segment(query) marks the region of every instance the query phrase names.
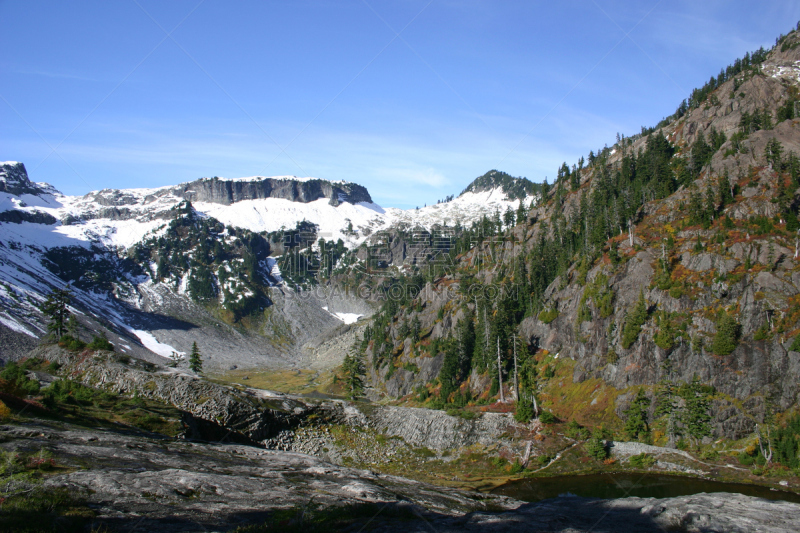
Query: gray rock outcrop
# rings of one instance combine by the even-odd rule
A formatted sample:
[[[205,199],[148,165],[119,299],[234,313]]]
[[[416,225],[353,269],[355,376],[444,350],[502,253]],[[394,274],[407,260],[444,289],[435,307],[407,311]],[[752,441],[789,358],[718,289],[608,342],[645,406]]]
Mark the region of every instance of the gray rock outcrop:
[[[4,325],[0,323],[0,362],[4,363],[10,360],[15,360],[18,358],[17,354],[23,353],[27,353],[37,345],[38,340],[28,335],[10,329]]]
[[[475,419],[467,420],[436,410],[352,403],[340,401],[308,401],[299,397],[253,389],[238,389],[205,381],[188,372],[161,367],[148,362],[104,352],[78,354],[50,344],[35,349],[29,355],[38,359],[59,363],[72,378],[94,387],[128,395],[134,394],[169,404],[186,412],[185,422],[198,438],[214,438],[218,435],[229,435],[227,440],[254,443],[269,447],[285,447],[293,438],[293,431],[313,420],[370,428],[389,437],[399,437],[411,446],[428,448],[439,452],[479,444],[489,446],[496,443],[514,421],[509,414],[485,413]]]
[[[365,186],[346,182],[334,182],[318,179],[271,178],[259,177],[235,180],[222,179],[214,177],[201,179],[175,186],[158,189],[143,199],[145,204],[166,196],[176,196],[192,202],[204,202],[230,205],[239,201],[272,198],[284,199],[294,202],[308,203],[326,197],[333,206],[344,202],[355,203],[364,202],[373,202]],[[143,200],[127,192],[113,189],[105,189],[88,194],[86,198],[97,204],[109,207],[118,207],[134,205]]]
[[[467,420],[449,415],[442,411],[428,409],[385,406],[364,410],[370,426],[385,435],[402,437],[406,442],[415,446],[422,446],[439,451],[470,446],[477,443],[487,446],[494,444],[513,422],[511,415],[495,413],[484,413],[476,419]]]
[[[54,217],[46,213],[37,211],[31,212],[16,210],[9,210],[7,211],[0,212],[0,222],[9,222],[19,224],[23,222],[28,222],[38,224],[44,224],[48,225],[55,224],[58,220]]]
[[[242,391],[203,380],[189,372],[161,367],[152,363],[107,352],[93,352],[77,354],[49,344],[31,351],[30,356],[42,360],[59,363],[72,378],[90,386],[128,395],[135,394],[171,405],[186,412],[186,423],[198,432],[197,438],[214,438],[218,433],[230,435],[228,440],[254,443],[263,442],[287,428],[296,426],[300,420],[315,410],[315,406],[283,395],[247,389]]]
[[[6,192],[15,195],[31,194],[36,195],[44,192],[37,185],[29,180],[26,169],[23,163],[19,162],[8,162],[6,163],[0,163],[0,192]]]
[[[30,420],[24,426],[0,425],[0,449],[16,453],[47,451],[69,471],[49,476],[44,484],[50,488],[67,488],[71,493],[83,496],[95,511],[94,524],[116,530],[171,532],[227,531],[240,526],[265,523],[276,510],[292,510],[296,521],[304,511],[324,513],[333,507],[350,506],[348,530],[359,531],[368,526],[377,531],[404,533],[429,532],[528,532],[557,531],[577,533],[622,531],[634,533],[655,531],[795,533],[800,522],[800,505],[727,493],[702,494],[662,499],[629,497],[613,500],[560,497],[530,504],[505,497],[440,487],[397,477],[336,466],[309,455],[228,444],[189,443],[123,430],[105,430]]]
[[[334,182],[318,179],[302,180],[266,178],[258,178],[239,180],[202,179],[170,189],[172,193],[194,202],[206,202],[219,203],[227,205],[243,200],[270,198],[280,198],[296,202],[308,203],[323,198],[328,198],[334,206],[342,202],[356,203],[372,201],[367,189],[354,183]]]

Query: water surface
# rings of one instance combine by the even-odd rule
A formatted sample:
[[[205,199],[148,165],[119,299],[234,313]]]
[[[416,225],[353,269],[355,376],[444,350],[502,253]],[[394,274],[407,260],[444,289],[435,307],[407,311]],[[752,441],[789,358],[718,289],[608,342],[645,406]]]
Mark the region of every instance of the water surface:
[[[700,493],[731,492],[773,500],[781,500],[800,503],[800,495],[792,492],[774,490],[767,487],[738,483],[728,483],[688,477],[663,474],[614,473],[524,479],[509,482],[494,489],[491,493],[509,496],[524,501],[532,502],[555,497],[569,493],[577,496],[610,499],[628,497],[626,496],[663,498],[690,495]]]

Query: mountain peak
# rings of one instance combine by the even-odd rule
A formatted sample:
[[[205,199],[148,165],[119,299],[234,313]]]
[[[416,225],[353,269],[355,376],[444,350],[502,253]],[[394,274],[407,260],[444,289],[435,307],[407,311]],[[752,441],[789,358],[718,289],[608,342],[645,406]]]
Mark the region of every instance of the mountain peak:
[[[468,192],[475,193],[494,190],[501,189],[507,197],[511,200],[523,199],[529,196],[532,196],[540,192],[540,185],[532,182],[526,178],[522,177],[514,177],[504,172],[493,169],[472,181],[459,196],[461,196]]]
[[[42,191],[36,185],[29,180],[26,169],[23,163],[14,161],[8,161],[6,162],[0,162],[0,192],[6,192],[14,195],[31,194],[38,194]]]

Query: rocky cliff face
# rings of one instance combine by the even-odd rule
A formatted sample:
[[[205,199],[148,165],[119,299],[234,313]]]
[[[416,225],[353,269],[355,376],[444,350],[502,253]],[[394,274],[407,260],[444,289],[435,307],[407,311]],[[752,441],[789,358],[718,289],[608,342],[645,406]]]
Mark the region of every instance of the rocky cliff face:
[[[757,300],[754,293],[772,290],[777,298],[787,299],[798,293],[797,285],[791,282],[795,273],[784,269],[744,276],[739,282],[721,287],[709,287],[695,298],[684,296],[673,298],[668,292],[655,287],[648,289],[653,279],[653,250],[639,252],[618,274],[603,264],[589,274],[592,278],[604,272],[612,274],[608,285],[614,293],[617,303],[614,313],[602,319],[596,311],[591,321],[577,321],[584,290],[579,284],[571,284],[559,290],[559,285],[554,285],[549,300],[560,313],[556,319],[546,325],[537,317],[527,317],[520,326],[520,331],[532,344],[577,360],[574,380],[582,381],[589,377],[599,377],[621,389],[634,385],[653,383],[667,377],[689,382],[695,375],[732,397],[743,400],[753,395],[764,394],[778,401],[781,409],[786,409],[800,399],[797,378],[800,374],[800,353],[790,350],[791,339],[777,334],[770,339],[755,340],[752,335],[767,321],[767,311],[772,308],[766,298]],[[741,317],[743,341],[731,354],[723,356],[715,355],[708,346],[701,348],[681,336],[664,349],[653,341],[660,327],[653,321],[646,323],[638,340],[628,349],[620,349],[619,342],[626,315],[634,305],[642,288],[648,304],[659,311],[683,314],[690,320],[686,328],[689,338],[703,338],[710,342],[717,330],[712,318],[702,317],[702,309],[723,306],[737,305]],[[706,254],[705,260],[723,262],[726,257],[720,254]],[[695,255],[687,257],[689,263],[704,261]],[[609,350],[616,352],[617,360],[609,362]],[[718,269],[710,267],[702,271],[719,273]]]
[[[34,194],[40,194],[42,189],[29,180],[24,164],[19,162],[0,162],[0,192],[6,192],[13,195]]]
[[[665,382],[684,383],[696,378],[718,390],[712,424],[717,434],[739,439],[748,434],[770,409],[785,410],[800,402],[800,357],[795,340],[800,333],[800,265],[797,258],[797,211],[800,195],[796,157],[800,152],[800,120],[794,110],[800,93],[800,33],[794,32],[759,65],[718,85],[700,104],[648,135],[621,140],[586,168],[573,168],[572,182],[566,177],[525,221],[463,254],[448,274],[432,282],[409,304],[401,307],[386,327],[391,346],[391,364],[370,369],[371,380],[392,397],[402,397],[424,384],[433,392],[445,364],[448,342],[457,340],[456,324],[468,316],[491,337],[493,354],[498,319],[510,321],[508,313],[524,314],[507,334],[522,337],[532,352],[543,350],[570,364],[574,384],[597,378],[619,390]],[[634,192],[632,160],[641,168],[651,164],[644,155],[661,134],[668,145],[669,170],[667,174],[674,192],[659,195],[654,184],[641,189],[641,207],[626,220],[619,215]],[[547,271],[537,266],[553,260],[540,254],[566,247],[582,251],[548,268],[559,273],[539,295],[532,289],[508,300],[487,294],[534,286],[536,279],[519,280],[531,271],[542,277]],[[476,368],[459,374],[461,389],[485,395],[495,373],[491,366]],[[627,326],[641,297],[644,309],[639,330]],[[417,321],[421,336],[412,341],[403,325]],[[511,379],[510,346],[503,346],[507,382]],[[617,203],[602,204],[615,186],[622,190]],[[609,232],[599,247],[589,245],[594,234]],[[631,399],[624,394],[617,397],[619,415]],[[377,346],[369,345],[366,355],[371,359]],[[726,327],[722,315],[733,317]],[[701,209],[711,213],[702,221]],[[726,336],[730,346],[719,347]]]
[[[343,202],[355,203],[362,202],[373,202],[366,188],[353,183],[333,182],[318,179],[302,180],[266,178],[255,178],[251,180],[222,180],[213,178],[199,180],[171,189],[172,193],[194,202],[209,202],[227,205],[243,200],[271,198],[280,198],[295,202],[307,203],[323,198],[328,198],[333,206]]]
[[[273,198],[285,199],[293,202],[308,203],[326,197],[332,205],[336,206],[343,202],[355,203],[372,201],[367,189],[357,184],[344,182],[333,182],[319,179],[273,178],[258,177],[233,180],[216,178],[204,178],[176,186],[158,189],[142,197],[123,190],[106,189],[92,193],[86,197],[96,204],[117,208],[142,203],[149,204],[161,198],[172,196],[193,202],[203,202],[230,205],[240,201]]]

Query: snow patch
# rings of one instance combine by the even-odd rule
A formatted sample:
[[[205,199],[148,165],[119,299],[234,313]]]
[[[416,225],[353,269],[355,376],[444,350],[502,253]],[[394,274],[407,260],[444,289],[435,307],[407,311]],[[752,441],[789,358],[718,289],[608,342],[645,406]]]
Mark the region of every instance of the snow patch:
[[[360,314],[353,313],[335,312],[330,312],[327,306],[323,306],[322,309],[329,313],[332,316],[349,325],[357,322],[360,317],[364,315]]]
[[[331,314],[346,324],[352,324],[358,321],[361,316],[364,316],[360,314],[336,312]]]
[[[38,339],[38,336],[10,317],[4,313],[0,315],[0,324],[2,324],[10,329],[19,333],[23,333],[36,339]]]
[[[227,205],[205,202],[198,202],[194,204],[195,209],[228,225],[245,228],[255,232],[274,232],[283,229],[294,229],[297,223],[304,220],[319,226],[319,236],[328,240],[354,241],[353,236],[347,234],[346,230],[349,222],[356,229],[382,224],[381,209],[374,205],[363,202],[357,204],[343,203],[338,206],[332,206],[326,197],[308,203],[296,202],[280,198],[267,198],[265,199],[243,200],[231,205]]]
[[[282,275],[277,259],[273,257],[268,257],[266,260],[266,264],[270,275],[280,284],[283,282]]]
[[[174,348],[167,344],[159,342],[152,334],[146,331],[142,330],[129,329],[130,332],[137,336],[144,347],[153,352],[163,357],[169,358],[173,352],[177,352],[179,354],[183,354],[183,352],[179,352]]]
[[[449,202],[414,209],[404,210],[396,208],[386,208],[383,224],[384,229],[399,224],[403,224],[411,226],[422,226],[429,231],[435,226],[454,226],[459,223],[465,226],[479,220],[484,216],[490,217],[499,212],[501,218],[506,210],[510,208],[515,211],[519,205],[519,200],[510,200],[500,187],[490,190],[478,192],[466,192]],[[538,203],[539,196],[528,196],[521,201],[526,209],[530,207],[531,202]]]

